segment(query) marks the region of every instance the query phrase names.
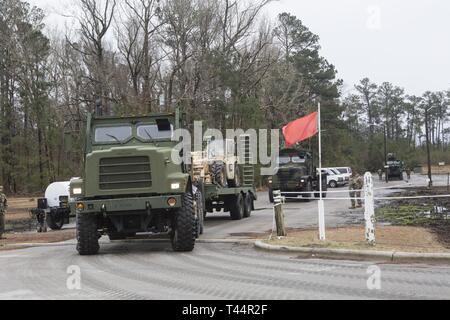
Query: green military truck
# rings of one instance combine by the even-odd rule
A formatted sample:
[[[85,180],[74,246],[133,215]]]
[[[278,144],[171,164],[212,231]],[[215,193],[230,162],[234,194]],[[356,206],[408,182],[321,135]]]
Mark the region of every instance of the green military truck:
[[[77,248],[80,255],[90,255],[97,254],[99,250],[99,238],[103,235],[108,235],[111,240],[116,240],[135,237],[137,233],[164,234],[170,237],[173,249],[177,251],[193,251],[195,244],[195,240],[202,228],[203,214],[201,189],[194,186],[188,166],[173,163],[171,156],[172,150],[178,142],[172,141],[173,130],[181,127],[181,120],[178,113],[163,113],[139,117],[100,117],[89,115],[87,121],[83,178],[71,180],[70,191],[72,200],[70,204],[72,212],[76,212]]]
[[[404,166],[404,162],[396,158],[395,154],[391,153],[387,156],[388,163],[387,161],[387,165],[388,179],[390,180],[394,178],[401,180],[404,180],[404,170],[405,170]]]
[[[305,150],[294,148],[281,149],[277,162],[278,161],[276,172],[269,180],[269,199],[272,204],[274,201],[273,191],[277,190],[281,191],[281,195],[290,198],[302,198],[309,201],[312,197],[320,198],[320,176],[317,168],[314,164],[313,156],[311,152]],[[323,169],[322,176],[322,195],[325,199],[327,188],[327,174]]]
[[[237,145],[243,148],[243,162],[239,164],[230,140],[224,141],[225,150],[208,157],[209,150],[192,155],[195,164],[184,163],[180,165],[172,162],[172,152],[179,142],[172,141],[173,131],[182,127],[180,112],[155,114],[139,117],[99,117],[89,114],[87,122],[83,178],[72,179],[70,183],[71,212],[75,212],[77,217],[77,250],[82,255],[96,254],[99,250],[99,238],[106,234],[112,241],[135,237],[139,233],[149,233],[170,236],[174,251],[190,251],[194,249],[196,237],[203,233],[203,221],[207,213],[224,209],[236,221],[250,216],[256,197],[253,166],[249,164],[250,150],[250,141],[248,136],[239,137],[242,141]]]

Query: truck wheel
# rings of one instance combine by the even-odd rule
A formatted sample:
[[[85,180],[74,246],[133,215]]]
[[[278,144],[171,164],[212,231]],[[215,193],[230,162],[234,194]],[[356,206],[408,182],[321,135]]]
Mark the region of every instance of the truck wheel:
[[[303,195],[303,197],[306,201],[310,201],[310,200],[312,196],[312,192],[313,190],[312,186],[312,182],[309,180],[307,183],[307,185]]]
[[[230,200],[230,215],[232,220],[241,220],[244,216],[244,211],[245,203],[243,195],[240,193],[236,196],[231,196],[229,202]]]
[[[270,203],[274,203],[274,199],[273,190],[272,188],[269,188],[269,199]]]
[[[99,249],[99,234],[97,229],[97,225],[96,216],[93,214],[77,214],[76,220],[77,230],[76,234],[77,236],[77,250],[80,255],[94,255],[98,253]]]
[[[197,228],[197,238],[199,237],[198,236],[203,234],[204,230],[204,223],[205,211],[203,205],[203,196],[200,190],[198,190],[195,195],[196,210],[197,220],[198,225]]]
[[[53,230],[61,230],[64,224],[64,218],[62,214],[57,212],[58,211],[52,211],[47,215],[46,216],[46,220],[48,227]]]
[[[251,215],[252,210],[253,206],[253,196],[249,193],[247,193],[245,197],[244,212],[244,218],[249,218]]]
[[[172,224],[172,247],[174,251],[179,252],[188,252],[193,250],[195,245],[196,232],[195,227],[196,221],[193,200],[192,194],[187,193],[182,196],[182,207],[177,210],[174,217]]]
[[[218,184],[223,187],[226,187],[227,183],[226,176],[226,170],[225,166],[223,162],[219,162],[217,161],[212,164],[210,168],[214,181]]]
[[[330,187],[331,188],[337,188],[337,182],[335,181],[330,181],[329,185]]]

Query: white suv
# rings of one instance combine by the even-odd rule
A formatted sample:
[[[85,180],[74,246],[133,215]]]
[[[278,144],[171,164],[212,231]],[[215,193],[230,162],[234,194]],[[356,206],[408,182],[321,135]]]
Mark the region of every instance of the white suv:
[[[342,186],[343,186],[349,182],[345,180],[345,176],[341,174],[336,170],[332,168],[324,168],[322,169],[324,174],[327,174],[327,183],[330,188],[336,188]]]
[[[334,168],[331,168],[337,170],[339,173],[343,175],[345,179],[347,184],[348,184],[353,174],[352,169],[349,167],[338,167]]]

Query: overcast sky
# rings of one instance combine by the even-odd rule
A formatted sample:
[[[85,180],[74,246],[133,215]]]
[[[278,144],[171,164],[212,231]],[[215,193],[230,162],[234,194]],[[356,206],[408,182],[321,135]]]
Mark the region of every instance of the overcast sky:
[[[450,1],[446,0],[281,0],[273,3],[268,7],[266,15],[275,18],[277,14],[285,11],[295,15],[303,21],[312,31],[321,37],[322,55],[335,65],[339,72],[338,76],[345,81],[344,92],[349,92],[358,81],[366,76],[376,83],[388,81],[405,88],[407,93],[419,95],[428,90],[434,91],[450,89]],[[67,12],[68,5],[74,0],[29,0],[29,2],[46,10],[49,15],[46,22],[52,25],[61,25],[63,20],[57,13]]]

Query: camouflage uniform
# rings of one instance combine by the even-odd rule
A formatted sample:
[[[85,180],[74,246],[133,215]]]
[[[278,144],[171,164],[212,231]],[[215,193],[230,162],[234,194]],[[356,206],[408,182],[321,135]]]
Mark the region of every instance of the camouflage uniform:
[[[357,200],[358,208],[362,207],[361,190],[363,189],[364,183],[363,177],[361,176],[357,173],[355,173],[352,177],[350,181],[349,188],[350,192],[351,204],[351,209],[355,209],[356,207],[356,203],[355,198],[359,198]]]
[[[383,170],[379,169],[378,172],[380,182],[381,181],[383,180]]]
[[[407,168],[406,171],[408,181],[409,180],[411,179],[411,169]]]
[[[7,206],[7,199],[5,195],[4,193],[3,195],[3,188],[4,187],[0,186],[0,238],[2,238],[3,234],[5,231],[5,218]]]

